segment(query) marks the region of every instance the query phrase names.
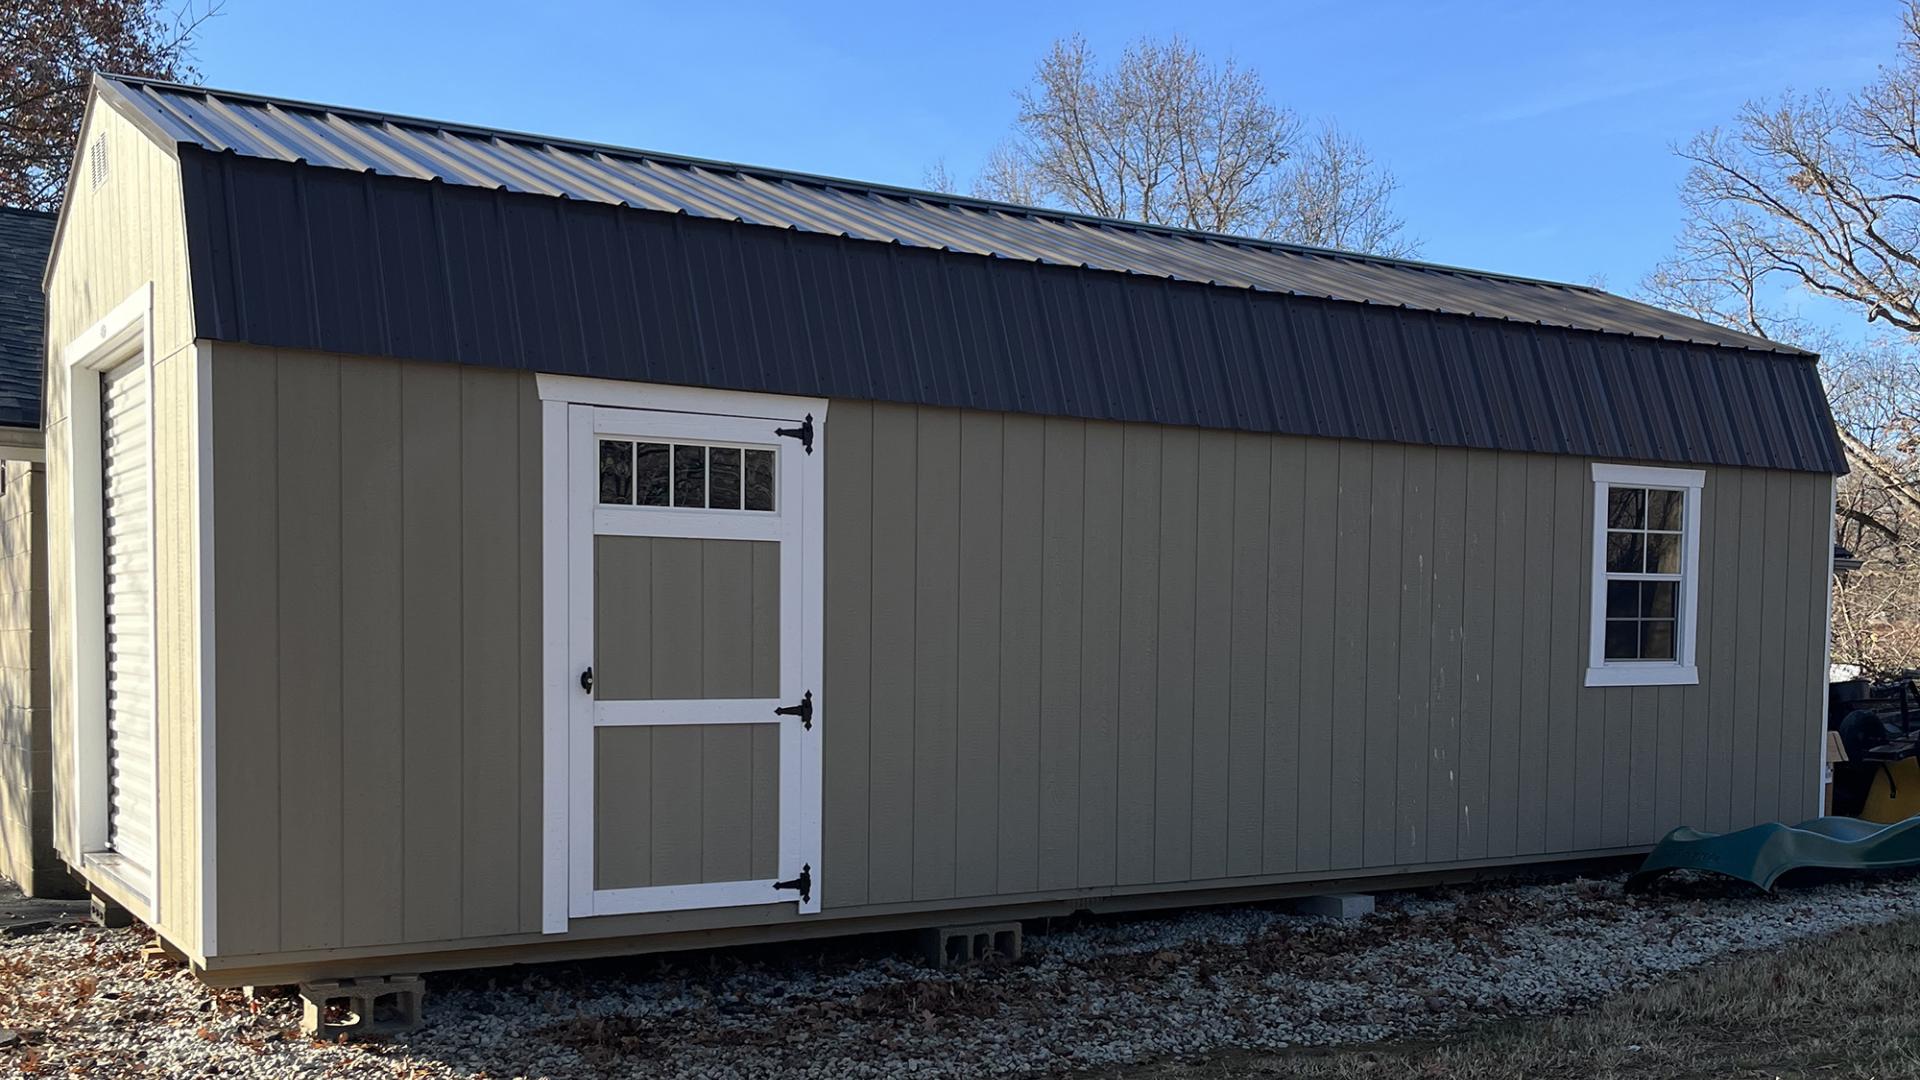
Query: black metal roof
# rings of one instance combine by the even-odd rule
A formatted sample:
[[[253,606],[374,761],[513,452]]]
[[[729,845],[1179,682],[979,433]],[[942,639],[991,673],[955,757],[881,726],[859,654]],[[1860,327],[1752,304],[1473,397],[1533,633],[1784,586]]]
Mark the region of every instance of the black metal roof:
[[[41,390],[45,335],[44,324],[45,305],[41,282],[54,232],[55,214],[0,206],[0,426],[38,429],[41,423]]]
[[[1846,465],[1809,355],[1585,288],[1013,208],[889,189],[133,80],[102,81],[102,92],[180,158],[197,335],[214,339],[692,385],[1418,443],[1837,472]]]

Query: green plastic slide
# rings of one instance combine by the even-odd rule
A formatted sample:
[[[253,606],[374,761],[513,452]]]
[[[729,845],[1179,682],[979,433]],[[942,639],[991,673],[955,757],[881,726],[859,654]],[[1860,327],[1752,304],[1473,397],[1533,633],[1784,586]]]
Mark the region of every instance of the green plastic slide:
[[[1848,817],[1822,817],[1790,826],[1775,821],[1724,834],[1702,832],[1688,827],[1676,828],[1660,841],[1629,881],[1638,886],[1665,872],[1681,869],[1711,871],[1751,883],[1768,891],[1784,873],[1798,869],[1868,870],[1920,865],[1920,816],[1891,824],[1881,824]]]

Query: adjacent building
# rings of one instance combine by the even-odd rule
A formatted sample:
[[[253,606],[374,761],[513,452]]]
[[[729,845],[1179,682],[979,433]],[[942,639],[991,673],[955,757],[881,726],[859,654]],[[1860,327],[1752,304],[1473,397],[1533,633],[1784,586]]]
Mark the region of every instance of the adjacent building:
[[[0,873],[31,895],[70,895],[77,886],[54,850],[52,816],[53,787],[44,452],[40,424],[45,324],[41,282],[56,221],[51,213],[0,207]]]

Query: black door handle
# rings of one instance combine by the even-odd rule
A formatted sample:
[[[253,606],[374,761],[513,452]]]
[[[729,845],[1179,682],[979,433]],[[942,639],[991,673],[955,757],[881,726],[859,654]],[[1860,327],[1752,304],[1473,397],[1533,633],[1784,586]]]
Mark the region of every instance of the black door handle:
[[[594,669],[589,665],[581,674],[579,680],[581,688],[585,691],[591,693],[594,685]]]

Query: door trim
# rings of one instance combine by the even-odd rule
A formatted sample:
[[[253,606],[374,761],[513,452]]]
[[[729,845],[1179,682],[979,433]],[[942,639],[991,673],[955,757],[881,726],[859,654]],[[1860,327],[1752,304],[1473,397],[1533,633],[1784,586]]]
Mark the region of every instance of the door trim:
[[[818,739],[824,711],[822,698],[824,565],[824,465],[827,399],[540,374],[535,379],[542,412],[543,766],[542,933],[566,933],[574,906],[573,834],[576,827],[592,828],[590,804],[584,822],[575,822],[576,773],[591,778],[591,762],[575,761],[577,741],[571,738],[574,708],[582,699],[572,647],[576,599],[592,604],[591,566],[573,566],[572,522],[575,500],[590,497],[595,479],[570,468],[573,406],[595,406],[790,422],[811,414],[816,425],[812,453],[819,466],[801,470],[800,570],[801,622],[798,633],[801,682],[815,689],[814,739]],[[796,842],[801,851],[821,851],[821,753],[801,754]],[[647,891],[673,890],[677,906],[730,906],[748,898],[742,889],[765,889],[769,883],[728,883],[652,887]],[[810,866],[814,887],[801,913],[819,911],[821,868],[816,857]],[[625,910],[628,890],[601,890],[613,908]]]

